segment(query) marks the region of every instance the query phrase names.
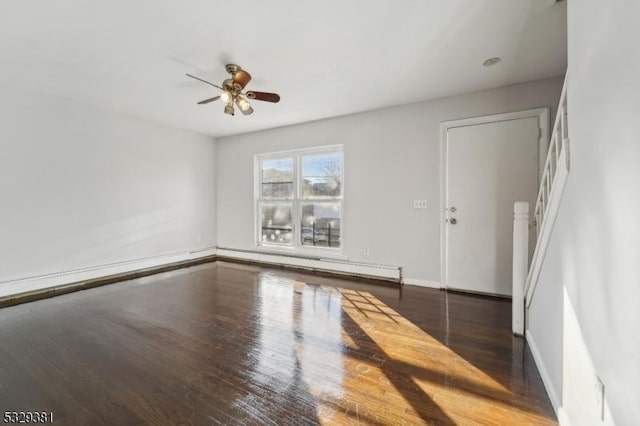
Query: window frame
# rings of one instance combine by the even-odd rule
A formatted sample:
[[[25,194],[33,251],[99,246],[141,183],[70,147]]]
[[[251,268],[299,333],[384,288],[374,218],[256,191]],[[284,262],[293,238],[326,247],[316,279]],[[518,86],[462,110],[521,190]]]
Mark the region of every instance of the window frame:
[[[325,146],[256,154],[254,160],[254,247],[260,250],[301,254],[316,254],[321,253],[325,256],[343,257],[345,243],[344,234],[345,212],[345,172],[345,158],[343,145],[330,145]],[[339,197],[303,197],[302,178],[302,162],[303,156],[334,153],[341,152],[341,193]],[[302,232],[302,204],[314,202],[323,203],[338,202],[340,210],[340,247],[313,246],[303,245],[301,240]],[[283,158],[292,157],[294,165],[294,180],[293,197],[288,199],[266,197],[262,197],[263,175],[261,165],[262,160]],[[292,244],[274,243],[265,243],[261,241],[262,237],[261,211],[263,203],[292,203],[292,221],[293,229]]]

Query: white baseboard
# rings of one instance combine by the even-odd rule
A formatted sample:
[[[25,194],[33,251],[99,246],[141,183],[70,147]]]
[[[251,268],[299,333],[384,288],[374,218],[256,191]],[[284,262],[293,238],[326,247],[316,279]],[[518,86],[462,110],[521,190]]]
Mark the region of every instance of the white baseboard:
[[[541,377],[546,390],[557,416],[560,417],[559,413],[560,401],[557,392],[553,386],[539,350],[534,337],[529,330],[526,330],[525,337],[528,344]]]
[[[110,264],[100,265],[74,270],[57,272],[36,276],[0,282],[0,298],[55,287],[61,286],[134,271],[161,266],[167,264],[195,259],[215,255],[215,248],[207,248],[198,250],[172,253],[140,259],[126,261]]]
[[[571,426],[571,423],[569,419],[568,415],[566,411],[563,407],[559,407],[557,411],[557,415],[559,423],[560,426]]]
[[[369,277],[400,281],[400,268],[396,266],[370,264],[333,259],[310,258],[278,255],[274,253],[265,253],[247,250],[239,250],[224,248],[217,248],[217,256],[224,258],[243,260],[274,265],[297,267],[313,270],[324,271],[342,274]]]
[[[406,285],[410,285],[430,288],[437,289],[441,289],[442,287],[441,283],[433,281],[426,280],[414,278],[404,278],[402,282]]]

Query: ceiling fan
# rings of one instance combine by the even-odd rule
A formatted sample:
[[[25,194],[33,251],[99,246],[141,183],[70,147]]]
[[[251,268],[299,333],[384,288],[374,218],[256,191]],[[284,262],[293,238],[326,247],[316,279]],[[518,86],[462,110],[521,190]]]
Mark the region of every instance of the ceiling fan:
[[[247,99],[276,103],[280,101],[280,96],[275,93],[252,91],[244,91],[245,87],[252,78],[250,74],[238,65],[234,64],[226,64],[226,71],[231,74],[231,78],[223,80],[221,87],[212,83],[197,77],[190,74],[185,74],[189,77],[200,81],[222,90],[220,95],[198,102],[200,105],[209,103],[220,99],[226,103],[224,113],[234,116],[234,104],[237,105],[241,112],[245,115],[249,115],[253,113],[253,109]]]

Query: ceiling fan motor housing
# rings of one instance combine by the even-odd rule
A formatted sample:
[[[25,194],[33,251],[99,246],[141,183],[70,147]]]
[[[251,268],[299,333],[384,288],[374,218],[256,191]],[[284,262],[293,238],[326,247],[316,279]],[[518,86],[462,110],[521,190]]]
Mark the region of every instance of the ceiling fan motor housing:
[[[233,64],[227,64],[225,67],[227,72],[233,75],[234,74],[242,69],[239,65]]]

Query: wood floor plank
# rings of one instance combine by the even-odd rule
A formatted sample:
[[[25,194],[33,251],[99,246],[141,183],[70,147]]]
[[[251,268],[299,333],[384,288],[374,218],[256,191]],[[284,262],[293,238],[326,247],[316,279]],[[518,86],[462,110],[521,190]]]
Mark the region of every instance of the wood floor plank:
[[[263,425],[369,424],[374,425],[558,424],[527,345],[510,333],[511,304],[507,301],[407,286],[401,288],[376,285],[367,281],[336,278],[218,261],[16,306],[0,309],[0,411],[53,411],[56,424],[186,424]]]

